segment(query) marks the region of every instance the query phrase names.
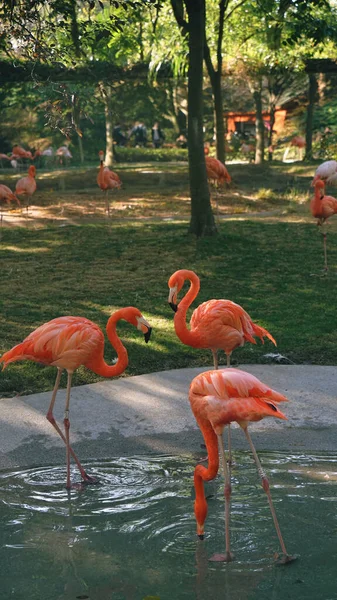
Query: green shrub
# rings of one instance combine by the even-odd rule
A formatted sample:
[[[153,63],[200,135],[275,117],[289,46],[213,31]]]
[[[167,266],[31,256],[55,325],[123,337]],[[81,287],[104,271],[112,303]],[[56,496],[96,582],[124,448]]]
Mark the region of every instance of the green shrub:
[[[188,154],[187,149],[175,148],[166,148],[166,147],[158,149],[153,148],[135,147],[115,147],[115,158],[121,162],[128,162],[171,161],[188,161]]]

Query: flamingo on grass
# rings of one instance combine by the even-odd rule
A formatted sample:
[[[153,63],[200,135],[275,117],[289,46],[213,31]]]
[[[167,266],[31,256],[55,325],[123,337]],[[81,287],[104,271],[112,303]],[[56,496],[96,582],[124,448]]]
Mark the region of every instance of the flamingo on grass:
[[[321,180],[326,184],[337,184],[337,160],[330,160],[322,163],[316,169],[314,178],[311,184],[313,186],[315,186],[316,181]]]
[[[325,184],[323,180],[317,179],[314,184],[315,192],[314,196],[310,204],[310,209],[312,214],[317,220],[317,225],[322,227],[323,242],[324,248],[324,271],[326,274],[328,270],[327,255],[327,232],[323,228],[324,224],[326,223],[327,219],[337,213],[337,199],[331,196],[325,195]]]
[[[168,282],[169,290],[169,296],[168,301],[171,307],[175,312],[174,325],[177,336],[183,343],[192,347],[211,349],[213,357],[214,369],[218,369],[218,351],[223,349],[227,358],[227,367],[229,367],[232,351],[248,342],[256,344],[254,336],[259,337],[263,344],[265,336],[276,345],[276,341],[266,329],[254,323],[248,313],[239,305],[230,300],[222,299],[213,299],[202,303],[193,312],[190,322],[190,329],[187,328],[186,321],[187,310],[197,296],[200,288],[200,281],[198,277],[193,271],[182,269],[172,274]],[[186,280],[190,282],[190,288],[178,305],[177,298]],[[228,428],[228,437],[229,453],[231,458],[230,428]]]
[[[12,192],[10,188],[3,184],[0,184],[0,231],[1,229],[0,236],[0,240],[2,236],[3,216],[3,202],[6,202],[9,207],[12,201],[13,201],[17,203],[19,207],[20,206],[20,202],[16,195]]]
[[[34,165],[30,165],[27,176],[20,179],[18,181],[16,184],[16,195],[23,195],[27,196],[27,201],[26,210],[28,215],[29,206],[31,198],[33,194],[36,190],[36,183],[35,179],[36,173],[36,168]]]
[[[231,184],[231,177],[229,174],[227,169],[223,163],[217,159],[213,157],[205,156],[206,169],[208,182],[213,183],[217,190],[218,188],[223,186],[225,182],[226,183]],[[218,191],[215,196],[216,204],[216,210],[219,218],[219,212]]]
[[[230,546],[230,507],[231,487],[230,474],[227,464],[222,435],[224,428],[234,421],[242,428],[251,449],[261,481],[263,489],[266,493],[283,556],[280,562],[287,563],[295,559],[287,552],[282,536],[270,493],[269,482],[260,462],[248,430],[248,424],[252,421],[258,421],[266,417],[287,418],[277,407],[279,402],[286,402],[287,398],[269,387],[252,375],[240,370],[231,368],[219,371],[214,370],[203,373],[194,378],[190,386],[189,397],[192,410],[204,438],[208,453],[208,468],[199,464],[195,467],[194,476],[195,498],[194,509],[197,525],[197,534],[201,540],[204,539],[204,525],[207,515],[208,508],[205,496],[204,481],[210,481],[216,477],[219,467],[219,451],[222,461],[222,465],[225,482],[225,533],[226,545],[225,554],[216,554],[211,560],[230,562],[233,558]]]
[[[104,167],[104,152],[100,150],[99,154],[100,162],[100,167],[99,172],[97,178],[97,182],[99,186],[105,193],[105,198],[106,210],[109,217],[110,215],[110,209],[108,197],[108,189],[117,189],[121,187],[122,183],[118,175],[112,171],[108,167]]]
[[[48,411],[46,417],[53,426],[66,445],[66,465],[67,471],[66,488],[71,489],[70,476],[70,454],[75,460],[84,483],[96,483],[96,480],[86,473],[70,444],[70,427],[69,414],[72,374],[81,364],[100,376],[109,378],[117,376],[124,372],[128,364],[128,356],[127,351],[117,334],[116,329],[118,321],[125,320],[142,332],[147,344],[151,334],[151,327],[137,308],[127,307],[116,311],[109,319],[106,327],[108,338],[117,353],[117,362],[109,366],[104,360],[104,335],[100,328],[93,322],[83,317],[65,316],[56,318],[44,324],[31,333],[23,342],[17,345],[3,355],[0,360],[4,368],[11,363],[16,361],[29,360],[57,367],[57,375]],[[53,417],[53,409],[63,369],[67,370],[68,375],[64,421],[64,434]]]

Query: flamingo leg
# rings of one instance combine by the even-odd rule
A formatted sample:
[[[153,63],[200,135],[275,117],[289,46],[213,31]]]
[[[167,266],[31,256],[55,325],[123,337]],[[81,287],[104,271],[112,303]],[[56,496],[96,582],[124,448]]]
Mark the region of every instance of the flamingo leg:
[[[327,274],[328,269],[327,258],[327,234],[324,230],[322,233],[323,237],[324,255],[324,270]]]
[[[223,557],[224,562],[229,562],[233,560],[233,555],[230,550],[230,505],[231,489],[230,472],[228,468],[227,463],[222,435],[218,435],[219,452],[221,459],[222,466],[225,482],[224,497],[225,495],[225,533],[226,547],[225,554]]]
[[[105,208],[107,213],[108,219],[110,216],[110,210],[108,194],[108,188],[105,192]]]
[[[62,431],[59,427],[56,422],[53,414],[53,410],[60,381],[63,370],[62,368],[58,368],[58,371],[54,387],[51,401],[46,417],[47,419],[52,425],[60,436],[64,443],[66,444],[66,438]],[[80,462],[77,456],[73,450],[71,446],[69,446],[69,451],[77,465],[83,479],[85,483],[95,483],[95,480],[91,477],[87,475]]]
[[[66,460],[67,476],[66,489],[71,489],[70,476],[70,440],[69,442],[70,432],[69,409],[70,403],[71,383],[73,372],[68,370],[68,375],[66,395],[66,402],[64,418],[64,423],[66,443]]]
[[[218,364],[218,354],[217,350],[213,350],[212,348],[213,362],[215,371],[216,370],[217,370],[219,365]]]
[[[270,493],[269,482],[260,462],[258,456],[247,427],[244,427],[243,429],[251,449],[257,468],[258,474],[261,479],[262,486],[267,495],[269,505],[273,519],[276,531],[281,547],[283,555],[282,563],[286,563],[294,560],[294,557],[290,556],[287,552],[283,539],[279,525],[275,510]]]
[[[229,461],[228,459],[229,468],[229,472],[231,471],[232,461],[231,441],[231,435],[230,422],[228,425],[228,453]],[[227,357],[227,368],[231,367],[230,366],[231,353],[230,353],[226,355]]]

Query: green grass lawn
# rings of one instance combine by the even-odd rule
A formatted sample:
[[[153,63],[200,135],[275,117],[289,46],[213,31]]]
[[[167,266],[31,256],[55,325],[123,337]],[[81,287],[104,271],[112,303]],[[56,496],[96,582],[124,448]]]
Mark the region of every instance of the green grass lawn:
[[[126,376],[181,367],[211,365],[211,353],[183,346],[174,333],[172,312],[167,302],[169,276],[180,267],[195,270],[201,280],[201,291],[192,308],[210,298],[228,298],[242,305],[256,322],[269,330],[278,342],[277,350],[295,363],[337,364],[336,309],[337,261],[337,233],[332,225],[328,237],[330,272],[327,277],[311,276],[322,271],[323,263],[322,237],[313,222],[247,219],[221,220],[218,236],[197,240],[187,233],[187,222],[102,221],[83,225],[51,226],[36,229],[24,227],[3,228],[1,244],[1,329],[0,350],[1,354],[20,341],[39,325],[57,316],[66,315],[86,316],[104,329],[108,318],[115,309],[129,305],[137,306],[154,327],[150,343],[146,345],[141,334],[128,324],[120,323],[119,332],[129,353],[129,365]],[[31,393],[53,388],[56,369],[27,361],[10,365],[0,376],[0,390],[3,395]],[[276,351],[268,340],[263,347],[258,339],[256,346],[249,344],[233,353],[233,364],[266,362],[262,354]],[[82,367],[74,375],[74,385],[97,381],[99,377]],[[116,355],[107,341],[105,357],[109,363]],[[221,362],[225,365],[225,356],[221,355]]]

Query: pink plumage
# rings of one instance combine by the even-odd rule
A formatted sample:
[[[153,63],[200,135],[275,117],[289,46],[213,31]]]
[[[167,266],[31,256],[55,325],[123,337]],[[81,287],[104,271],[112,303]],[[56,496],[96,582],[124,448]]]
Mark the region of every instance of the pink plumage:
[[[205,159],[206,164],[207,178],[216,182],[220,185],[224,184],[225,182],[229,183],[231,182],[231,178],[225,166],[222,162],[217,159],[213,157],[206,156]]]
[[[32,196],[36,189],[36,182],[35,180],[36,170],[35,166],[30,166],[28,170],[28,175],[20,179],[16,184],[16,194],[21,195]]]
[[[19,200],[13,192],[6,185],[0,184],[0,201],[6,201],[9,206],[11,202],[11,201],[15,201],[19,205],[20,205],[20,201]]]

